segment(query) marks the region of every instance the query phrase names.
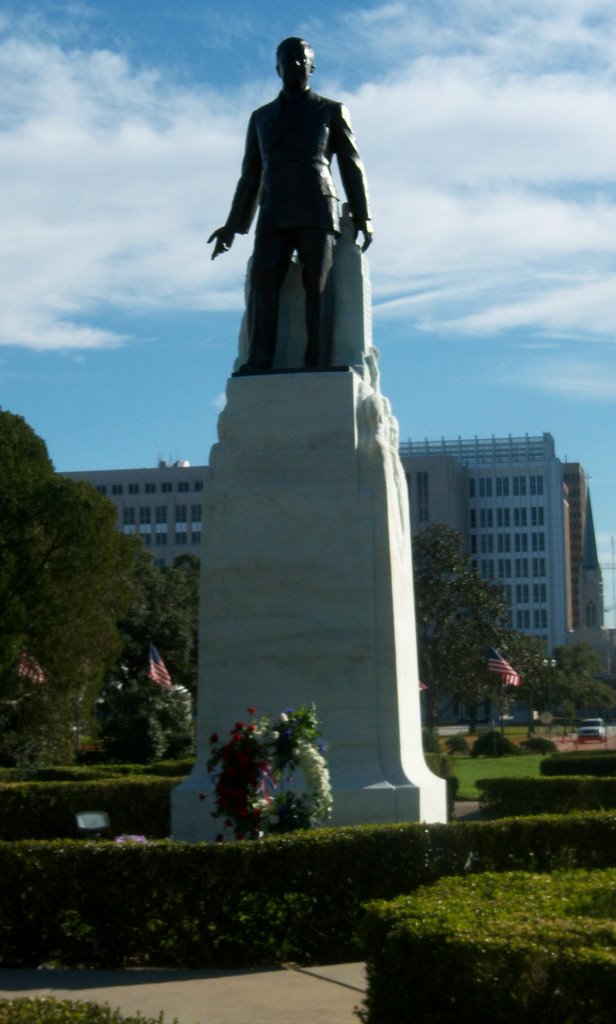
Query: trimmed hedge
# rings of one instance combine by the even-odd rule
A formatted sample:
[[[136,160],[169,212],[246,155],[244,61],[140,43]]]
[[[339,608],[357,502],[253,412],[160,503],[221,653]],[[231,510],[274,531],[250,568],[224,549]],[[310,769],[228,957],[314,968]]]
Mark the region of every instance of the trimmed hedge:
[[[161,1013],[155,1018],[144,1017],[140,1013],[126,1017],[119,1011],[96,1003],[67,1000],[58,1000],[51,998],[17,998],[10,1000],[0,1000],[0,1024],[163,1024],[165,1016]],[[177,1024],[176,1017],[171,1024]]]
[[[76,835],[74,812],[89,810],[106,811],[109,815],[112,834],[144,834],[149,838],[164,838],[170,836],[170,792],[184,777],[157,778],[142,776],[128,777],[76,782],[40,782],[0,783],[0,840],[71,838]]]
[[[565,813],[616,809],[616,779],[606,778],[564,776],[558,777],[482,779],[476,782],[481,810],[493,817],[505,817],[536,814]]]
[[[317,830],[251,842],[225,844],[156,842],[145,845],[81,841],[0,843],[0,963],[4,966],[37,966],[43,963],[76,967],[125,967],[139,965],[242,968],[291,962],[324,963],[358,960],[362,955],[357,936],[366,900],[391,898],[447,875],[519,869],[546,872],[565,867],[601,868],[616,865],[616,814],[542,817],[493,822],[469,822],[440,825],[412,824]]]
[[[607,751],[603,751],[572,753],[561,753],[545,759],[540,762],[539,770],[541,776],[563,776],[567,775],[608,777],[616,775],[616,753],[612,751]]]
[[[142,775],[162,777],[171,776],[176,777],[189,775],[194,765],[194,758],[184,758],[182,759],[161,761],[148,764],[113,764],[103,763],[92,765],[70,765],[39,768],[12,768],[0,767],[0,782],[49,781],[85,781],[131,775]]]
[[[409,897],[369,905],[362,930],[367,955],[368,993],[362,1018],[366,1024],[389,1024],[393,1021],[420,1024],[457,1024],[461,1021],[489,1021],[493,1024],[611,1024],[616,986],[616,870],[594,872],[580,871],[538,875],[524,873],[486,874],[468,879],[446,879]]]

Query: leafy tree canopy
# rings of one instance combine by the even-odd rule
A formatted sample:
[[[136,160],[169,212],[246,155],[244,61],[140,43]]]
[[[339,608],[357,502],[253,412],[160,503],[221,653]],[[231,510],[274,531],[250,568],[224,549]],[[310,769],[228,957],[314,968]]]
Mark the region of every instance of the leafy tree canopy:
[[[436,524],[418,535],[413,542],[414,573],[420,676],[427,687],[425,693],[430,727],[436,725],[439,703],[447,694],[475,706],[488,697],[499,696],[502,689],[498,680],[487,673],[486,650],[487,645],[499,647],[510,636],[508,611],[500,589],[480,578],[464,551],[463,536],[446,524]]]
[[[12,762],[50,761],[66,755],[71,723],[91,704],[92,694],[99,688],[105,668],[113,661],[120,641],[115,622],[129,601],[133,559],[131,547],[115,527],[115,507],[88,484],[69,481],[55,474],[44,443],[19,416],[0,410],[0,673],[0,758]],[[22,675],[24,655],[34,660],[44,675],[44,682]]]

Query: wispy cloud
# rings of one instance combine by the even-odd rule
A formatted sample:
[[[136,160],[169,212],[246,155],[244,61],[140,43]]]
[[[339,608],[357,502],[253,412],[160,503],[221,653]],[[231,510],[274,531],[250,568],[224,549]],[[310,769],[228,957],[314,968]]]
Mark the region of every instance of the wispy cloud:
[[[487,0],[436,0],[432,3],[389,3],[339,12],[321,38],[322,71],[314,87],[348,100],[370,178],[376,233],[370,261],[378,313],[407,319],[410,329],[481,335],[519,329],[540,337],[613,337],[616,284],[616,140],[612,121],[616,102],[616,11],[610,0],[515,0],[499,8]],[[127,338],[105,326],[105,311],[157,308],[239,310],[249,244],[239,238],[228,256],[211,264],[204,239],[224,220],[239,168],[248,112],[275,92],[276,80],[258,66],[252,87],[176,83],[154,68],[135,68],[118,53],[46,36],[37,20],[5,26],[0,51],[0,163],[3,273],[0,278],[0,344],[42,348],[86,348],[122,344]],[[326,69],[340,67],[338,82]]]
[[[616,353],[610,353],[609,358],[602,358],[593,353],[586,360],[572,353],[570,349],[563,349],[535,359],[531,357],[521,366],[507,371],[502,380],[502,384],[518,386],[575,401],[613,404],[616,393]]]

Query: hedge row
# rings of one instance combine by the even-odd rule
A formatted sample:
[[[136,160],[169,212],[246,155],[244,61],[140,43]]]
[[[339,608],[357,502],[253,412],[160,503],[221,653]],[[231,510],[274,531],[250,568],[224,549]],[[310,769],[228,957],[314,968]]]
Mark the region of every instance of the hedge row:
[[[89,781],[0,783],[0,840],[71,838],[76,835],[75,813],[81,811],[106,811],[109,815],[112,834],[144,834],[149,838],[165,838],[170,836],[170,791],[182,781],[182,777],[157,778],[142,776],[128,776]]]
[[[413,824],[315,830],[253,842],[222,844],[157,842],[146,845],[75,841],[0,843],[0,963],[7,966],[127,967],[137,965],[197,967],[250,967],[288,962],[323,963],[356,960],[362,955],[357,936],[366,900],[392,898],[447,875],[518,869],[545,872],[564,867],[602,868],[616,865],[616,814],[542,817],[493,822],[471,822],[442,825]]]
[[[154,762],[150,764],[118,764],[70,765],[39,768],[14,768],[0,767],[0,782],[53,781],[85,781],[131,775],[141,775],[162,777],[169,776],[175,777],[188,775],[194,764],[194,758],[186,759],[182,759]]]
[[[557,754],[545,759],[540,762],[540,775],[545,776],[558,776],[575,775],[596,776],[603,777],[616,776],[616,751],[595,751],[593,752],[567,753]]]
[[[139,1012],[137,1015],[125,1016],[119,1011],[95,1003],[69,1000],[58,1000],[51,998],[18,998],[8,1001],[0,1000],[0,1024],[163,1024],[165,1016],[161,1013],[155,1018],[144,1017]],[[171,1023],[176,1024],[177,1018]]]
[[[492,817],[505,817],[537,814],[564,813],[616,809],[616,778],[562,776],[558,777],[482,779],[476,782],[482,810]]]
[[[608,1024],[612,1021],[616,983],[616,869],[605,871],[558,872],[548,876],[523,873],[485,874],[472,879],[446,879],[409,897],[369,905],[362,929],[367,958],[368,992],[363,1019],[366,1024],[390,1024],[395,1021],[417,1024],[457,1024],[461,1021],[490,1020],[491,1024],[583,1024]]]

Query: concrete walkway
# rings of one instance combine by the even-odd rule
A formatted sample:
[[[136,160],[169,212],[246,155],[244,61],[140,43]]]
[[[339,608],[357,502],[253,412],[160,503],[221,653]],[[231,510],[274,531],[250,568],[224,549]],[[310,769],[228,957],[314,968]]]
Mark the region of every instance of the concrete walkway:
[[[353,1010],[361,1005],[365,986],[364,964],[354,963],[326,967],[265,969],[248,971],[232,970],[115,970],[0,969],[0,998],[49,997],[107,1004],[127,1015],[141,1014],[148,1017],[157,1017],[162,1010],[167,1024],[177,1018],[179,1024],[352,1024],[358,1022]]]

